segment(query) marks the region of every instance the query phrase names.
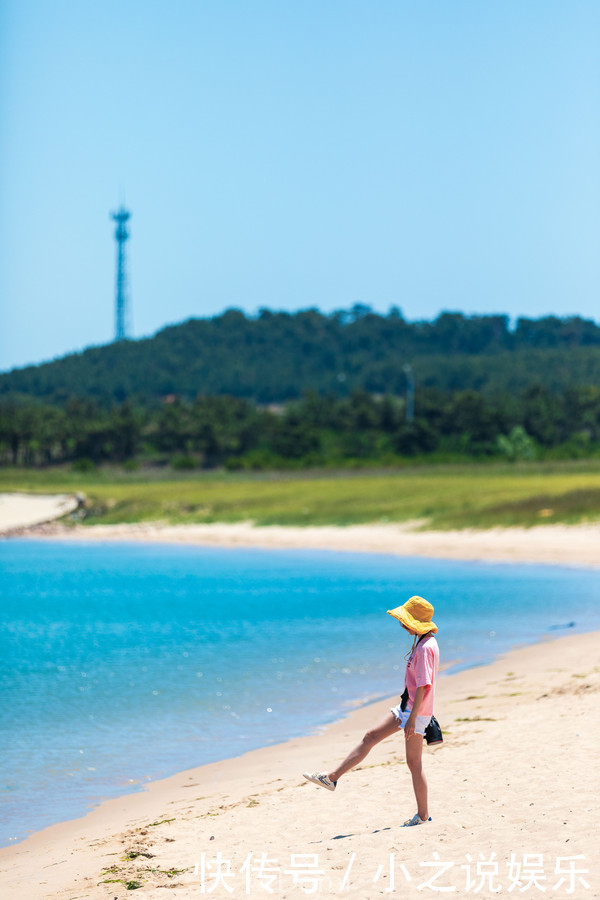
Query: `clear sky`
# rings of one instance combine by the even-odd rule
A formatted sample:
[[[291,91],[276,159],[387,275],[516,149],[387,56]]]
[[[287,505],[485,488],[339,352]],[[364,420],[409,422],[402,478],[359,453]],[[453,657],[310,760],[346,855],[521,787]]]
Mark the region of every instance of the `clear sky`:
[[[315,306],[328,311],[362,302],[382,312],[397,304],[408,319],[431,318],[443,309],[536,316],[548,314],[600,317],[600,3],[593,0],[134,0],[3,0],[0,9],[0,370],[44,360],[113,339],[115,246],[109,214],[123,198],[132,213],[129,258],[133,337],[149,335],[167,324],[236,307],[255,313],[260,307],[293,310]]]

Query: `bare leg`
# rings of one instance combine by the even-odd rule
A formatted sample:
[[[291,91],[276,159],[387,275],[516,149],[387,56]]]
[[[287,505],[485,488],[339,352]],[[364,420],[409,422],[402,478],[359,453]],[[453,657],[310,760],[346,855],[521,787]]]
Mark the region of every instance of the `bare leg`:
[[[342,763],[328,773],[329,778],[333,781],[337,781],[341,776],[354,767],[364,759],[375,745],[391,735],[397,733],[399,729],[398,722],[390,711],[376,726],[365,734],[362,740],[348,755]]]
[[[413,787],[417,803],[417,810],[421,819],[427,820],[429,816],[428,807],[428,790],[427,781],[422,766],[423,735],[415,733],[405,742],[406,754],[406,761],[412,776]]]

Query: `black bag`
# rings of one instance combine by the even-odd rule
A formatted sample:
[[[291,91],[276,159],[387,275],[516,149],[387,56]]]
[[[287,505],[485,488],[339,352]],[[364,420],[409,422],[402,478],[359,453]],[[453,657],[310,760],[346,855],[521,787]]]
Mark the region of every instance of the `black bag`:
[[[425,738],[428,745],[435,745],[443,743],[443,737],[441,728],[436,718],[432,714],[429,724],[425,730]]]
[[[425,739],[428,745],[437,745],[443,742],[443,737],[441,728],[436,718],[432,715],[429,723],[425,730]],[[405,686],[401,699],[400,707],[401,711],[405,711],[407,707],[409,696],[407,688]]]

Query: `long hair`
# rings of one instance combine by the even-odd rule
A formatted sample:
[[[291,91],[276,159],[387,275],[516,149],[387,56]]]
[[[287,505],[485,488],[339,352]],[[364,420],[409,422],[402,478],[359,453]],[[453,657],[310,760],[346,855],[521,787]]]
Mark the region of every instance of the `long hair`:
[[[414,637],[412,646],[410,650],[403,658],[408,662],[409,662],[415,650],[418,643],[427,636],[433,632],[431,631],[421,635],[415,634]]]
[[[409,662],[415,649],[419,639],[420,639],[420,636],[415,634],[413,639],[413,643],[411,648],[409,652],[405,654],[404,659],[408,662]]]

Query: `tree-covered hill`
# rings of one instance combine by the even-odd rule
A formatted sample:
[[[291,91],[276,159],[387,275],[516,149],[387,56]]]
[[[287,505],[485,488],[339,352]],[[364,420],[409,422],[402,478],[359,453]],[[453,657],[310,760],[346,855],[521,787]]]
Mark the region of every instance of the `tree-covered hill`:
[[[512,329],[507,315],[474,316],[445,312],[432,322],[407,322],[396,308],[381,316],[362,305],[327,315],[313,309],[292,313],[263,310],[255,318],[233,309],[211,319],[195,319],[163,329],[152,338],[100,346],[47,363],[0,374],[0,399],[33,397],[60,406],[72,397],[91,398],[106,406],[128,399],[147,407],[172,394],[187,400],[203,395],[230,395],[261,403],[282,402],[299,397],[308,390],[345,396],[360,388],[374,394],[397,393],[405,391],[404,365],[411,364],[417,386],[448,391],[474,390],[488,394],[519,392],[531,384],[541,384],[553,392],[575,385],[600,384],[600,326],[578,317],[529,319],[520,318]]]

